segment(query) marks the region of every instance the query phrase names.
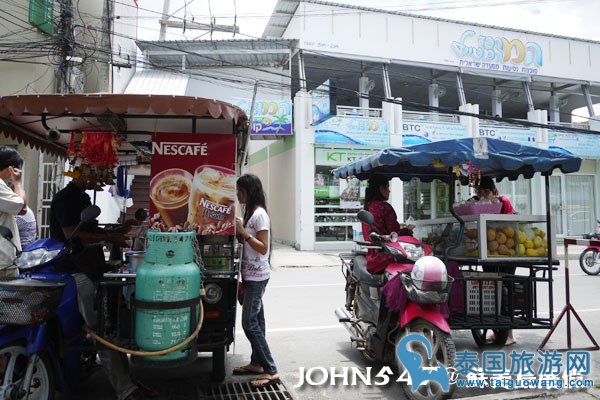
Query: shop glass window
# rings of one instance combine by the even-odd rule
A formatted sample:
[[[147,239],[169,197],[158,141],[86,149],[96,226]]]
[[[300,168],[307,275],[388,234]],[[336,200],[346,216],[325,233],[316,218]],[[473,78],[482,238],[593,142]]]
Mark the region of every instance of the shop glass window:
[[[565,189],[565,213],[567,230],[566,234],[571,235],[578,235],[594,231],[596,226],[596,221],[594,197],[595,190],[594,185],[594,177],[590,175],[564,175]]]
[[[332,166],[316,166],[314,182],[315,230],[315,241],[321,242],[362,240],[362,227],[356,217],[357,212],[363,207],[366,182],[353,177],[346,179],[336,179],[331,174]]]
[[[411,218],[415,220],[420,220],[446,217],[451,215],[448,207],[449,189],[448,185],[442,181],[436,180],[430,183],[422,182],[414,177],[412,180],[403,183],[404,205],[404,214],[406,219]],[[468,192],[468,188],[463,187],[464,191]]]

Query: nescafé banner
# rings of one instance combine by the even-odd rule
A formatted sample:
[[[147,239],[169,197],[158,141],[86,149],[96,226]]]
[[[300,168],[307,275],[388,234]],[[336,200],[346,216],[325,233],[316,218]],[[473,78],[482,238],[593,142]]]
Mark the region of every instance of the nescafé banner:
[[[192,229],[201,235],[233,235],[235,224],[236,177],[235,172],[236,138],[232,135],[217,134],[155,133],[152,139],[150,197],[151,227],[163,231],[175,231]]]

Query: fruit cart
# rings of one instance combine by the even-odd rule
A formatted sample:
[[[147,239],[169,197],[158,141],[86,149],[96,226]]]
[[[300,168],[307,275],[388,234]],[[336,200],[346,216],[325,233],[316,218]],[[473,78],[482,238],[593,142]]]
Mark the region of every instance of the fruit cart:
[[[553,305],[552,274],[559,262],[556,255],[556,244],[550,208],[549,178],[554,169],[560,169],[564,174],[579,171],[582,160],[570,154],[488,138],[466,138],[421,144],[399,148],[388,148],[366,158],[336,169],[332,173],[338,178],[356,175],[359,179],[367,179],[373,174],[381,174],[407,181],[417,178],[425,182],[439,180],[449,185],[449,207],[452,217],[415,221],[414,237],[432,246],[435,255],[443,259],[451,275],[456,279],[449,303],[451,329],[470,329],[477,345],[504,344],[509,329],[550,329],[553,325]],[[503,179],[516,180],[520,175],[530,180],[537,172],[543,176],[545,184],[545,215],[513,215],[485,213],[485,209],[453,207],[459,184],[467,185],[470,175],[490,176],[499,181]],[[495,340],[490,343],[485,339],[489,329],[495,332]],[[514,273],[515,267],[529,271],[524,275]]]

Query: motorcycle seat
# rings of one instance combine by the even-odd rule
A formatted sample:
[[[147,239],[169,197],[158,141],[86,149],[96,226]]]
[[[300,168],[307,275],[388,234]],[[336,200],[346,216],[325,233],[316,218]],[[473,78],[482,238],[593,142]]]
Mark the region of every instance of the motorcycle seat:
[[[367,262],[366,257],[362,256],[356,256],[353,261],[353,274],[359,282],[368,284],[370,286],[382,286],[381,274],[376,274],[374,275],[367,271]]]

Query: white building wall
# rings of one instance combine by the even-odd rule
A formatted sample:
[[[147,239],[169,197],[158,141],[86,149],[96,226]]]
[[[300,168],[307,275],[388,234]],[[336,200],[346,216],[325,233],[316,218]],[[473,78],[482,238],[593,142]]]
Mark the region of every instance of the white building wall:
[[[345,7],[306,3],[301,2],[283,37],[299,39],[299,48],[343,55],[357,55],[375,60],[403,63],[433,64],[448,67],[470,73],[490,73],[496,75],[515,76],[550,77],[600,82],[597,71],[600,66],[600,43],[576,39],[555,37],[508,29],[471,25],[464,23],[439,20],[431,18],[375,12]],[[482,58],[469,55],[471,49],[479,53],[480,41],[487,42],[486,47],[481,49]],[[506,62],[504,52],[511,44],[515,45],[511,51]],[[541,54],[541,63],[534,62]],[[508,44],[500,45],[504,38]]]
[[[261,67],[261,72],[251,68],[224,68],[202,69],[202,76],[191,76],[189,80],[185,95],[190,96],[195,96],[220,100],[225,101],[231,101],[237,99],[251,99],[253,94],[254,83],[257,79],[260,83],[257,93],[257,99],[272,99],[276,98],[289,99],[291,90],[291,81],[286,75],[289,73],[281,68],[273,68]]]

